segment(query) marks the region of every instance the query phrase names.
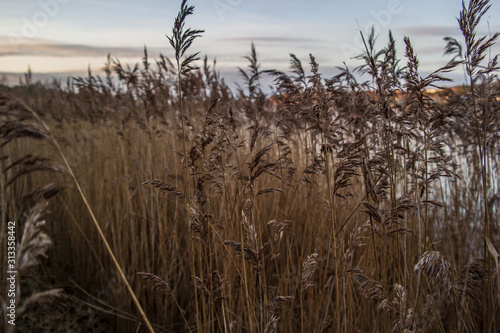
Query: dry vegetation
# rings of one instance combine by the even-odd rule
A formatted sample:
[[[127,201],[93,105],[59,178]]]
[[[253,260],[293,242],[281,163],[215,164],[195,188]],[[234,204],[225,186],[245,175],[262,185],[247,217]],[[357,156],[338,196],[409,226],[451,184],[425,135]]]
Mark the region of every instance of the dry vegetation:
[[[190,54],[189,46],[203,31],[185,28],[185,20],[194,10],[183,2],[169,39],[176,53],[173,62],[164,56],[152,63],[145,49],[143,63],[131,68],[109,57],[104,78],[92,75],[68,81],[68,86],[32,84],[28,75],[25,84],[14,88],[0,87],[2,244],[8,220],[18,221],[18,331],[103,332],[386,332],[499,332],[500,283],[498,266],[499,230],[500,105],[497,57],[488,57],[488,51],[499,35],[477,36],[478,23],[488,8],[488,0],[471,0],[461,11],[458,22],[465,40],[447,39],[447,53],[456,56],[448,65],[422,78],[417,57],[408,38],[404,58],[398,59],[392,35],[387,46],[377,51],[374,35],[365,36],[366,52],[359,57],[365,64],[352,72],[343,67],[339,76],[324,80],[312,55],[307,71],[299,59],[291,54],[290,73],[261,70],[253,44],[248,56],[249,68],[240,69],[246,84],[233,94],[207,60],[196,69],[197,54]],[[424,91],[446,80],[447,71],[464,69],[468,82],[463,95],[444,88],[439,104]],[[275,91],[271,98],[263,93],[258,80],[264,75],[274,75]],[[371,79],[358,83],[353,72]],[[2,275],[6,257],[2,246]]]

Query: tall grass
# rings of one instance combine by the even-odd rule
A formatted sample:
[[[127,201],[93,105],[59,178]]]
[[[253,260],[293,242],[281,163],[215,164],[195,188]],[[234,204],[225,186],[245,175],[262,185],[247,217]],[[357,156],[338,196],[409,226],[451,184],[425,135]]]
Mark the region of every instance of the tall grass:
[[[247,56],[248,69],[239,69],[246,84],[233,93],[205,56],[201,69],[194,66],[199,54],[189,55],[191,44],[203,31],[185,28],[186,19],[195,9],[183,1],[169,40],[175,52],[174,62],[162,55],[152,64],[145,48],[143,62],[131,68],[108,56],[104,79],[89,72],[87,77],[69,80],[66,86],[27,83],[16,88],[1,87],[0,112],[2,119],[2,238],[7,220],[21,220],[22,213],[41,199],[50,201],[43,239],[52,238],[52,247],[42,246],[49,259],[20,272],[21,300],[44,290],[57,290],[57,302],[51,298],[37,306],[26,302],[16,328],[21,331],[146,331],[169,332],[491,332],[499,331],[499,187],[499,90],[497,58],[487,59],[488,50],[499,36],[478,37],[477,26],[489,7],[488,1],[474,0],[464,5],[458,21],[465,40],[462,54],[424,78],[419,69],[418,51],[406,37],[404,59],[399,59],[392,34],[384,48],[378,50],[374,33],[362,37],[366,50],[358,57],[364,64],[352,70],[343,66],[336,77],[325,79],[313,54],[306,65],[291,53],[289,73],[262,69],[254,44]],[[447,73],[463,65],[469,84],[459,89],[443,88],[436,97],[426,90],[447,81]],[[275,84],[272,97],[262,91],[259,80],[264,75],[272,75]],[[447,53],[461,50],[461,41],[448,39]],[[38,221],[30,212],[27,221]],[[19,228],[30,230],[29,222]]]

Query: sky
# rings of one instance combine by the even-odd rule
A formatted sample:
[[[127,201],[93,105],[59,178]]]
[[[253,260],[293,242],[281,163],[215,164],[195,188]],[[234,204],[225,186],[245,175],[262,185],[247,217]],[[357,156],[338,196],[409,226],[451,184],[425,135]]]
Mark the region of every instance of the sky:
[[[190,49],[217,61],[217,67],[230,85],[242,80],[237,76],[237,68],[248,65],[243,57],[250,51],[251,42],[255,43],[262,69],[287,70],[291,52],[301,59],[306,69],[310,53],[315,56],[325,78],[336,74],[336,67],[345,64],[351,68],[361,64],[352,57],[364,51],[360,31],[367,35],[373,25],[378,35],[377,44],[379,49],[386,45],[389,28],[397,41],[398,55],[404,57],[403,36],[409,36],[420,61],[421,74],[426,74],[444,65],[451,57],[443,57],[444,36],[452,36],[462,41],[457,20],[462,4],[462,0],[287,0],[188,0],[188,4],[195,6],[194,15],[189,16],[186,23],[188,27],[205,30],[203,37],[196,40]],[[139,62],[145,45],[151,57],[157,57],[161,53],[171,58],[173,53],[165,35],[170,33],[182,0],[163,0],[0,0],[0,76],[8,74],[11,83],[30,66],[32,72],[42,78],[84,75],[89,66],[96,74],[102,68],[108,53],[126,63]],[[494,0],[491,8],[479,25],[479,36],[500,31],[500,1]],[[463,76],[461,71],[449,75],[459,83]],[[492,55],[500,52],[498,43],[492,50]]]

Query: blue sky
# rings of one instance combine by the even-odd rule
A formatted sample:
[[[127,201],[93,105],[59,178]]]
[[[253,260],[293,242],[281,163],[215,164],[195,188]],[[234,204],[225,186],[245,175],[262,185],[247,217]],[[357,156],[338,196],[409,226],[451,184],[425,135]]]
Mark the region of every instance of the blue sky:
[[[445,36],[461,37],[456,19],[461,8],[461,0],[381,0],[346,0],[342,1],[310,0],[269,1],[259,0],[191,0],[187,3],[195,6],[195,13],[187,19],[190,27],[206,30],[202,38],[195,41],[193,50],[217,59],[217,66],[229,82],[238,80],[235,68],[247,66],[243,57],[250,49],[250,43],[254,41],[263,68],[287,69],[290,53],[294,53],[307,64],[309,52],[315,55],[325,76],[333,75],[336,67],[344,62],[353,67],[359,64],[351,57],[362,50],[359,30],[367,32],[373,24],[379,34],[378,45],[382,48],[387,40],[387,33],[390,28],[398,42],[399,56],[404,54],[403,36],[410,37],[421,62],[421,70],[425,73],[436,69],[450,59],[442,57]],[[23,73],[30,64],[33,72],[59,76],[83,74],[89,64],[97,72],[102,66],[108,53],[124,62],[135,63],[141,58],[143,45],[147,45],[151,56],[155,57],[161,52],[170,57],[172,53],[165,35],[169,34],[181,1],[138,0],[2,0],[0,4],[0,73]],[[480,34],[500,31],[500,3],[492,0],[492,7],[480,24]],[[492,53],[498,53],[500,48],[497,44]],[[459,80],[462,75],[456,72],[455,77]]]

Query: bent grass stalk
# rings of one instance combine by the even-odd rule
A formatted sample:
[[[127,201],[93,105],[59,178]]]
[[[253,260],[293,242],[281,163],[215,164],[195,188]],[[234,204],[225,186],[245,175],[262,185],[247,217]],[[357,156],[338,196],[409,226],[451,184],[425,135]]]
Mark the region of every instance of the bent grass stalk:
[[[127,290],[142,318],[149,332],[154,333],[154,330],[148,318],[134,292],[131,287],[106,238],[88,201],[79,182],[70,165],[59,143],[44,121],[39,116],[36,112],[22,102],[18,101],[21,104],[28,110],[39,123],[49,134],[49,141],[55,146],[63,161],[81,197],[101,240],[105,247],[106,251],[110,256],[114,265],[118,272]]]
[[[38,123],[46,122],[53,132],[44,136],[39,154],[52,153],[64,166],[80,194],[72,191],[63,205],[55,205],[52,216],[90,215],[92,222],[61,226],[50,224],[54,239],[60,239],[46,265],[57,281],[64,279],[56,269],[74,258],[67,272],[86,289],[103,287],[107,276],[91,277],[106,268],[102,261],[111,256],[110,268],[126,283],[123,273],[149,271],[168,278],[176,298],[141,300],[154,330],[213,332],[369,331],[375,329],[385,332],[424,331],[494,331],[498,325],[498,311],[494,267],[481,256],[496,258],[494,225],[498,224],[498,186],[493,186],[500,160],[494,153],[499,125],[495,113],[500,105],[495,99],[500,91],[492,73],[489,81],[476,77],[484,68],[480,66],[461,91],[442,89],[447,98],[433,103],[426,89],[439,76],[423,78],[416,72],[417,57],[397,76],[391,62],[396,49],[375,50],[375,36],[365,39],[364,68],[373,79],[359,84],[347,68],[331,81],[320,77],[316,63],[307,77],[295,55],[289,75],[275,70],[277,94],[266,98],[250,70],[246,78],[253,92],[243,89],[235,95],[207,70],[187,70],[184,53],[196,35],[184,35],[183,22],[190,8],[184,0],[171,42],[178,53],[171,61],[162,56],[163,66],[156,72],[146,65],[129,68],[113,60],[117,79],[102,80],[90,74],[69,91],[40,85],[14,88],[7,95],[19,96],[28,105],[36,105],[37,118],[23,118],[0,97],[0,137],[8,143],[0,158],[3,169],[3,222],[29,203],[20,200],[24,192],[48,194],[30,187],[47,180],[44,172],[52,162],[34,164],[34,126],[46,132]],[[136,331],[146,320],[132,295],[131,287],[124,293],[112,292],[118,311],[102,312],[105,300],[98,296],[80,304],[106,319],[104,326],[121,331]],[[414,264],[428,251],[438,251],[450,259],[448,264],[436,259],[429,267],[448,266],[453,288],[438,290],[429,269],[414,269]],[[298,280],[310,253],[318,253],[317,270],[308,284]],[[87,139],[90,128],[107,127],[102,132],[118,151]],[[171,198],[162,205],[153,193],[142,189],[139,184],[154,185]],[[245,165],[264,147],[259,158],[262,178]],[[65,145],[93,154],[75,165],[75,158]],[[282,308],[272,304],[283,295],[292,295],[297,300]],[[249,200],[246,225],[242,223],[241,207]],[[252,46],[253,74],[260,73]],[[34,321],[41,319],[39,309],[31,309]],[[220,97],[216,108],[207,110],[208,105]],[[109,191],[109,184],[120,184],[116,192]],[[147,177],[168,179],[143,183]],[[171,158],[165,151],[179,153],[180,158]],[[92,252],[82,252],[93,241]],[[64,244],[76,237],[79,242]],[[72,257],[64,251],[71,247]]]

